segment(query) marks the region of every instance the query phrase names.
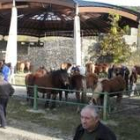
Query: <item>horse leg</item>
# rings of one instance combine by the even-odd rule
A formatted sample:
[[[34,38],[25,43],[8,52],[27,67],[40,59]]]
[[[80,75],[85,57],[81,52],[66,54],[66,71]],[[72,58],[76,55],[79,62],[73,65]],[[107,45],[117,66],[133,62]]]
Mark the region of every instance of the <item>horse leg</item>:
[[[44,100],[45,96],[45,93],[42,93],[42,97]]]
[[[65,100],[68,101],[68,91],[65,91]]]
[[[76,92],[76,98],[78,103],[80,103],[80,92]]]
[[[47,101],[45,103],[45,108],[48,108],[49,106],[49,101],[51,97],[51,93],[47,93]]]
[[[122,99],[122,94],[118,94],[117,97],[117,101],[116,102],[120,104]]]
[[[80,92],[76,92],[76,95],[77,103],[80,103],[81,101],[80,96]],[[81,109],[79,105],[78,104],[77,111],[75,112],[79,113]]]
[[[50,106],[50,109],[54,109],[56,106],[56,102],[55,102],[57,95],[55,92],[53,95],[52,93],[52,102]]]
[[[59,99],[61,102],[62,98],[62,92],[64,91],[59,91]]]
[[[117,109],[121,106],[120,105],[122,98],[122,94],[119,93],[117,96],[116,103],[117,105],[116,110],[119,110]]]

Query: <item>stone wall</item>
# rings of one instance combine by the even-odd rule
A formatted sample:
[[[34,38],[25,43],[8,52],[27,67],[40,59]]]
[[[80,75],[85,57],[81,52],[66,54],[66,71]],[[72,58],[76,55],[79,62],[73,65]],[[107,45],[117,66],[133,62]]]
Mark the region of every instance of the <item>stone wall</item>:
[[[44,43],[44,47],[28,47],[28,54],[20,54],[19,53],[18,58],[19,61],[26,60],[32,61],[31,62],[34,68],[35,69],[42,65],[44,65],[47,69],[52,68],[59,68],[60,64],[64,62],[68,62],[73,63],[74,61],[74,50],[73,39],[69,38],[57,37],[48,37]]]
[[[30,61],[33,66],[34,70],[43,65],[48,69],[53,68],[57,69],[58,68],[59,68],[61,63],[66,62],[74,63],[74,50],[75,52],[74,44],[74,40],[73,38],[55,37],[46,37],[44,43],[44,47],[40,47],[34,46],[36,47],[32,47],[29,45],[21,45],[21,43],[18,43],[18,61],[26,61],[26,60]],[[82,39],[81,37],[82,47],[82,62],[83,66],[87,61],[93,60],[91,61],[96,61],[96,58],[93,58],[94,57],[93,50],[93,46],[97,46],[98,38],[99,37],[83,37]],[[4,59],[5,57],[3,52],[5,52],[6,44],[5,42],[1,41],[0,44],[0,59]],[[127,43],[127,38],[131,38],[132,42],[136,42],[136,34],[135,36],[135,40],[131,34],[131,37],[129,36],[125,36]],[[91,56],[92,54],[92,59],[91,60]]]
[[[47,37],[46,41],[44,43],[44,47],[32,47],[28,46],[28,52],[25,56],[25,54],[18,54],[18,61],[27,60],[31,61],[32,64],[35,70],[36,69],[40,66],[43,65],[48,69],[51,68],[55,68],[55,69],[59,68],[61,63],[66,62],[74,63],[74,41],[72,38],[56,37]],[[83,38],[82,41],[82,53],[83,65],[85,61],[86,60],[89,58],[87,57],[88,51],[88,46],[93,45],[96,41],[95,42],[95,37],[92,37],[88,38]],[[85,59],[86,57],[87,59]]]

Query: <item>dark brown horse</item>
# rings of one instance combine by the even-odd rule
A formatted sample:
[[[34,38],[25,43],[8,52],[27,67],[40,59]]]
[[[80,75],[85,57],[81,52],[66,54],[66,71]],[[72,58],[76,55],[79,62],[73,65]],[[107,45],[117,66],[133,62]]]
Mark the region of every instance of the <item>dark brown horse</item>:
[[[83,99],[80,95],[81,91],[83,95],[83,91],[86,87],[86,80],[84,76],[79,74],[76,75],[71,75],[70,80],[70,86],[72,90],[75,90],[77,102],[81,102],[82,99],[83,101]]]
[[[51,99],[54,100],[56,100],[57,94],[63,91],[58,90],[59,89],[64,89],[69,84],[69,80],[68,75],[66,70],[59,69],[61,70],[52,71],[49,73],[43,76],[38,77],[38,76],[34,74],[33,77],[28,79],[33,81],[27,82],[30,83],[33,85],[37,85],[38,87],[38,91],[42,93],[46,93],[47,97],[47,99],[53,98]],[[53,102],[50,106],[52,108],[56,107],[55,106],[55,102],[53,101]],[[46,101],[45,106],[45,107],[49,106],[49,102],[50,101]],[[30,95],[33,96],[33,87],[32,89],[31,87],[32,91],[30,89]],[[56,89],[57,88],[57,91]]]
[[[104,79],[100,81],[99,80],[94,91],[97,94],[94,94],[91,100],[91,102],[93,102],[95,104],[101,104],[102,106],[103,102],[104,94],[99,94],[102,92],[107,92],[109,95],[109,97],[117,96],[117,101],[119,104],[122,98],[123,92],[126,88],[126,84],[125,81],[122,76],[118,75],[120,76],[117,76],[109,80],[108,79]]]

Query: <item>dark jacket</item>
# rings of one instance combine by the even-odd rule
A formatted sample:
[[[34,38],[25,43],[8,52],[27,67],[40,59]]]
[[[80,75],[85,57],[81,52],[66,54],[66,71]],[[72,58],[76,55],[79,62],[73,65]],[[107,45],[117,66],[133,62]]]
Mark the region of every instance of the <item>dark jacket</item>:
[[[116,137],[114,133],[106,126],[100,122],[99,121],[98,127],[97,125],[96,129],[92,132],[95,133],[95,138],[94,136],[93,140],[116,140]],[[84,129],[81,124],[77,127],[75,135],[73,139],[74,140],[80,140],[82,136],[83,135],[85,130]]]
[[[0,80],[0,98],[4,98],[8,99],[10,95],[11,97],[15,91],[11,84],[3,80]]]

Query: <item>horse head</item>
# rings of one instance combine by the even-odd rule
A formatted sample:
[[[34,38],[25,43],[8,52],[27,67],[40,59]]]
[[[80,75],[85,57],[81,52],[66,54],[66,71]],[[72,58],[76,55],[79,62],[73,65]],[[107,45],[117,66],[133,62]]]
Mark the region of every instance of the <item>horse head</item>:
[[[97,74],[91,73],[90,73],[86,75],[86,82],[87,88],[89,88],[94,89],[97,84],[98,80],[98,78]]]
[[[59,88],[65,87],[65,86],[69,85],[69,76],[67,72],[67,70],[59,69],[60,70],[56,70],[51,72],[53,83],[53,85]]]

